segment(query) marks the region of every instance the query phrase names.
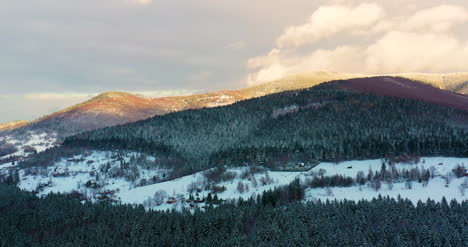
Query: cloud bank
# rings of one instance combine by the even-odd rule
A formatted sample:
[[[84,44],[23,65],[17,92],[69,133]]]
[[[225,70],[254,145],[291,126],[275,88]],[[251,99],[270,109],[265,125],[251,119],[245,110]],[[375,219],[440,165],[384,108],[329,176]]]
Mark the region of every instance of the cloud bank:
[[[266,55],[249,59],[248,66],[251,71],[248,77],[248,84],[255,84],[281,78],[288,74],[323,70],[330,71],[364,73],[376,74],[383,73],[423,72],[438,72],[442,73],[464,71],[468,70],[468,39],[460,34],[468,21],[468,10],[463,6],[454,4],[450,5],[442,4],[424,8],[417,8],[418,5],[400,6],[407,11],[391,11],[393,6],[389,6],[385,2],[353,4],[344,2],[339,4],[322,6],[315,10],[306,23],[289,27],[277,38],[274,48]]]
[[[151,95],[185,94],[178,89],[201,92],[245,87],[247,74],[251,83],[279,78],[286,74],[315,70],[354,72],[406,71],[447,72],[468,69],[465,59],[468,36],[467,14],[468,2],[464,0],[296,0],[183,0],[171,1],[149,0],[57,0],[23,1],[0,0],[0,14],[4,21],[0,23],[0,46],[2,53],[0,57],[0,122],[21,119],[30,120],[88,99],[88,95],[108,91],[147,92]]]

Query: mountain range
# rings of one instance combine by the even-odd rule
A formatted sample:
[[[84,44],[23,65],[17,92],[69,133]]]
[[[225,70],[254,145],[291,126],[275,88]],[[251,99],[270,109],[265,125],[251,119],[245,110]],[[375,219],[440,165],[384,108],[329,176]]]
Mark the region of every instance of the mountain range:
[[[284,91],[243,100],[224,106],[176,111],[134,122],[87,131],[65,138],[62,144],[16,159],[10,156],[0,168],[0,180],[3,171],[5,181],[16,181],[24,189],[45,195],[52,191],[71,194],[90,201],[112,200],[116,202],[142,204],[146,207],[161,210],[197,207],[182,203],[193,200],[204,203],[203,195],[213,193],[225,200],[240,198],[256,198],[257,194],[294,181],[308,192],[307,200],[333,198],[333,191],[339,191],[335,197],[356,200],[384,193],[393,197],[400,196],[414,200],[447,196],[451,198],[467,198],[458,188],[465,188],[467,183],[463,179],[468,152],[468,95],[460,94],[435,87],[427,83],[394,76],[372,77],[334,80],[301,89]],[[6,142],[3,153],[7,153],[13,147]],[[384,182],[388,189],[381,189]],[[32,148],[24,148],[24,153]]]
[[[228,106],[181,111],[122,125],[89,131],[66,138],[64,144],[60,149],[40,155],[29,162],[45,164],[54,160],[50,157],[60,157],[69,149],[84,148],[94,150],[118,150],[148,153],[158,158],[159,166],[173,168],[184,174],[221,165],[263,162],[273,167],[280,163],[318,160],[323,161],[333,161],[376,158],[392,155],[414,154],[419,155],[464,155],[467,149],[468,138],[468,96],[447,91],[416,81],[403,78],[386,76],[332,81],[304,89],[288,91],[242,101]]]
[[[334,80],[367,77],[366,75],[360,74],[325,72],[314,72],[289,76],[281,79],[251,87],[237,90],[226,90],[196,95],[156,98],[152,98],[121,92],[110,92],[101,94],[94,98],[82,103],[32,121],[16,121],[0,125],[0,131],[13,131],[14,135],[23,134],[29,131],[51,133],[56,133],[61,138],[85,131],[137,121],[157,115],[161,115],[176,111],[228,105],[239,101],[285,91],[306,88],[325,82]],[[398,74],[392,75],[419,81],[432,85],[438,88],[464,94],[468,93],[468,73],[436,74],[415,74]]]

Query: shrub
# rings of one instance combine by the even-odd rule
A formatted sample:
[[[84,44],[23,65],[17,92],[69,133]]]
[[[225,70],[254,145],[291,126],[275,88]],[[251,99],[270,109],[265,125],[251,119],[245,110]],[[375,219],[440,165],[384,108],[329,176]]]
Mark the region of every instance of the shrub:
[[[13,144],[7,143],[0,146],[0,158],[1,156],[5,156],[11,154],[12,154],[18,151],[18,150]]]
[[[24,152],[27,153],[37,153],[36,147],[35,149],[33,146],[27,145],[29,146],[25,146],[24,148]]]
[[[225,191],[226,191],[226,187],[224,186],[213,186],[212,188],[212,192],[216,194],[217,193],[221,193]]]
[[[203,174],[205,177],[209,182],[218,183],[222,181],[223,179],[223,175],[226,171],[226,168],[224,167],[217,167],[215,168],[214,168],[204,172]]]
[[[464,175],[467,171],[468,170],[464,167],[465,166],[457,165],[458,166],[451,171],[454,173],[457,178],[460,178],[464,176]]]

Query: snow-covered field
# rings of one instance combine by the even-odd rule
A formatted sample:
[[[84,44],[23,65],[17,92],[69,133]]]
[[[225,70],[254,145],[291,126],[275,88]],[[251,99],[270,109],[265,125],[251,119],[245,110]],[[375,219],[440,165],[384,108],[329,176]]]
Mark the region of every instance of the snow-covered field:
[[[0,161],[8,158],[14,156],[24,157],[30,154],[27,149],[32,147],[36,152],[42,152],[49,148],[53,147],[57,140],[57,135],[55,134],[40,133],[32,132],[28,132],[22,139],[18,139],[12,136],[6,135],[8,136],[0,136],[0,143],[2,142],[14,145],[18,151],[14,153],[0,157]],[[33,150],[28,150],[31,151]]]
[[[247,199],[251,197],[255,197],[260,194],[276,187],[288,184],[298,177],[304,177],[303,174],[296,172],[271,172],[269,171],[255,174],[248,179],[241,179],[241,174],[249,169],[248,167],[240,167],[226,170],[229,172],[234,172],[237,176],[231,181],[217,183],[216,186],[225,187],[225,191],[217,194],[218,198],[224,200],[236,199],[240,198]],[[155,192],[160,191],[165,191],[169,197],[179,198],[179,202],[184,199],[188,199],[191,194],[196,195],[196,192],[190,193],[189,189],[193,183],[198,184],[204,184],[209,183],[203,173],[203,172],[198,173],[173,180],[148,186],[140,187],[120,192],[121,202],[131,204],[139,204],[154,196]],[[179,208],[181,203],[172,206],[166,203],[161,205],[153,207],[153,209],[164,210],[169,209],[175,206]],[[197,194],[201,198],[207,197],[211,190],[203,190]],[[243,183],[244,192],[242,193],[238,190],[239,183]],[[184,205],[187,207],[190,205]]]
[[[224,200],[255,197],[265,191],[279,186],[286,185],[298,178],[304,183],[310,180],[319,174],[325,176],[342,175],[355,178],[358,172],[362,171],[366,176],[369,170],[380,171],[383,161],[379,159],[359,161],[348,161],[337,164],[331,163],[322,163],[311,170],[306,172],[285,172],[261,171],[254,173],[246,173],[252,168],[248,167],[227,168],[225,173],[230,174],[230,178],[214,182],[208,179],[205,172],[201,172],[169,181],[161,182],[170,171],[166,169],[159,169],[154,166],[149,170],[148,165],[155,162],[155,158],[134,153],[119,154],[110,152],[95,152],[83,155],[79,155],[63,160],[48,168],[32,168],[20,171],[20,188],[32,191],[40,189],[39,195],[43,195],[53,192],[69,193],[76,191],[86,196],[89,200],[97,201],[102,194],[106,192],[111,193],[108,197],[123,203],[134,204],[144,204],[146,208],[158,210],[189,208],[194,205],[186,200],[191,196],[202,198],[207,197],[209,192],[213,194],[213,185],[225,191],[215,193],[217,197]],[[377,190],[368,184],[359,186],[324,188],[306,188],[306,200],[351,200],[372,199],[380,195],[384,196],[408,198],[415,203],[419,200],[425,201],[429,198],[438,201],[444,197],[448,200],[455,199],[459,201],[468,200],[468,191],[462,195],[461,188],[462,184],[468,185],[468,177],[456,178],[451,171],[459,165],[468,167],[468,158],[430,157],[425,157],[417,164],[394,164],[395,169],[411,169],[417,167],[431,170],[434,176],[424,187],[423,183],[413,182],[410,190],[405,182],[394,182],[392,187],[383,182],[381,188]],[[164,195],[158,201],[155,194]],[[176,203],[167,203],[171,198],[175,199]],[[122,162],[133,164],[122,167]],[[446,178],[448,174],[451,181],[447,184]],[[8,165],[4,165],[0,170],[5,170]],[[140,166],[139,162],[143,162],[145,166]],[[152,182],[142,183],[143,180]],[[199,206],[205,205],[200,202]]]
[[[53,166],[47,167],[36,167],[20,170],[20,177],[21,181],[19,185],[20,188],[31,191],[35,190],[42,185],[46,185],[39,192],[40,195],[45,195],[52,192],[69,193],[73,191],[77,191],[86,195],[89,199],[93,199],[96,193],[109,190],[118,191],[126,191],[133,188],[137,184],[141,183],[142,179],[149,180],[156,177],[160,180],[168,173],[168,169],[147,169],[139,167],[126,167],[124,163],[128,163],[133,159],[137,159],[140,154],[132,152],[121,154],[110,152],[91,152],[87,154],[77,155],[71,158],[63,159]],[[141,157],[141,162],[146,164],[154,162],[155,158],[150,156]],[[89,183],[87,187],[85,183]]]
[[[398,196],[409,199],[416,204],[420,199],[423,203],[429,199],[437,201],[441,201],[444,196],[448,202],[449,201],[454,199],[460,202],[464,200],[468,200],[468,188],[467,188],[464,196],[461,194],[460,187],[464,182],[468,186],[468,178],[453,179],[449,186],[445,188],[445,182],[442,178],[438,177],[431,180],[425,188],[421,183],[413,183],[412,189],[407,189],[404,183],[395,183],[392,189],[388,189],[387,185],[383,184],[381,189],[377,191],[367,186],[362,186],[361,189],[357,186],[347,187],[335,187],[331,189],[331,194],[330,196],[326,189],[310,189],[306,190],[306,196],[308,200],[312,200],[314,201],[319,199],[323,201],[328,200],[344,200],[344,199],[357,201],[362,200],[370,200],[379,196],[380,195],[384,197],[398,198]]]
[[[399,196],[410,199],[413,203],[417,203],[418,200],[425,201],[429,198],[433,200],[439,201],[444,197],[449,201],[453,199],[460,201],[464,200],[468,200],[468,189],[464,196],[460,190],[463,183],[468,184],[468,177],[461,178],[457,179],[451,172],[456,166],[461,165],[468,168],[468,158],[432,157],[424,157],[417,165],[411,165],[398,163],[394,165],[398,169],[409,169],[418,166],[425,169],[429,169],[433,167],[436,177],[430,180],[426,187],[422,183],[412,182],[412,189],[407,189],[404,182],[393,184],[393,189],[383,182],[381,189],[377,191],[369,186],[335,187],[330,190],[324,189],[307,189],[306,196],[309,200],[335,200],[333,199],[341,200],[345,199],[358,201],[364,199],[370,200],[381,195],[396,198]],[[380,170],[382,164],[382,160],[365,160],[363,161],[348,161],[337,164],[329,163],[322,163],[313,169],[316,171],[322,169],[326,170],[325,176],[339,174],[355,177],[358,171],[362,171],[366,174],[371,168],[374,172]],[[441,177],[448,175],[452,176],[450,184],[446,187],[446,180]]]

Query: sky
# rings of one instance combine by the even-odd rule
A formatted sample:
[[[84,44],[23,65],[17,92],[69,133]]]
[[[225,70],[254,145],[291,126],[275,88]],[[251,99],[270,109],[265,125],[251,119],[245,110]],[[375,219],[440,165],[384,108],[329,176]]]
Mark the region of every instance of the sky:
[[[215,90],[241,88],[280,78],[289,74],[316,71],[371,73],[430,72],[439,73],[468,71],[468,2],[464,0],[372,0],[368,1],[346,0],[168,0],[45,0],[23,1],[0,0],[0,122],[15,120],[30,120],[83,101],[105,91],[125,91],[154,97],[191,94]]]

